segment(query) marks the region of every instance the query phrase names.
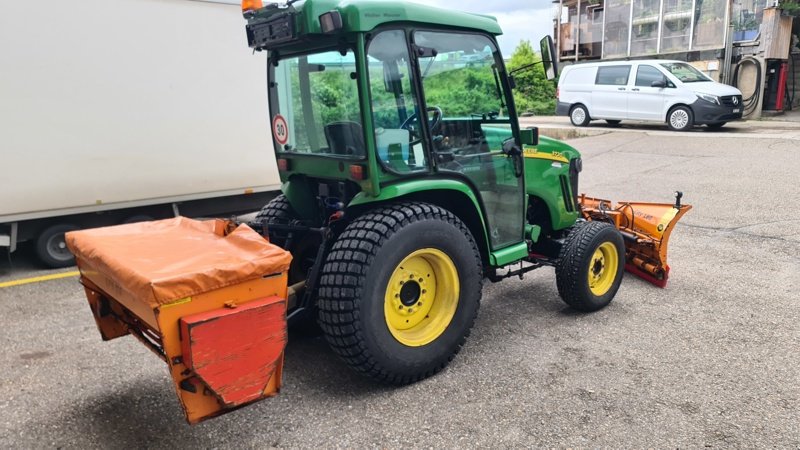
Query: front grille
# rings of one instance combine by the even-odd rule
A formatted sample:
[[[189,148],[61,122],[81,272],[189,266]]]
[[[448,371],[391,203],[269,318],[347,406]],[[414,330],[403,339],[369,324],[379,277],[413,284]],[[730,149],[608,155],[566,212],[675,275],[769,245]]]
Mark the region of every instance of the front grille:
[[[720,97],[721,104],[726,106],[735,107],[741,107],[742,103],[742,96],[738,95],[734,95],[730,96],[724,96]]]

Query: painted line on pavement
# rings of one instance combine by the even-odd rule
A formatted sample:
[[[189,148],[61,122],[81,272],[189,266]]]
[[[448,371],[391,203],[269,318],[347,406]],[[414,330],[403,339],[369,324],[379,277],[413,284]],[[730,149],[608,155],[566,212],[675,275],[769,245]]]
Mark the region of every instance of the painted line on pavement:
[[[76,277],[80,275],[80,271],[69,271],[71,272],[66,272],[42,276],[21,279],[4,282],[0,282],[0,289],[10,287],[53,280],[72,277]]]

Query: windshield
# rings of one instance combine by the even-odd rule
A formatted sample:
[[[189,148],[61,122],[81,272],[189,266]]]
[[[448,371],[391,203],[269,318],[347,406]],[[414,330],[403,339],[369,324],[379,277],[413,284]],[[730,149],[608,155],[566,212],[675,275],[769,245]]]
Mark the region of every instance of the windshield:
[[[676,63],[662,63],[661,66],[665,68],[680,81],[684,83],[713,81],[708,77],[697,69],[687,63],[680,62]]]
[[[343,157],[365,157],[365,149],[356,76],[355,58],[353,52],[349,50],[345,52],[331,51],[281,59],[277,67],[271,67],[270,96],[273,137],[279,152],[291,152]]]

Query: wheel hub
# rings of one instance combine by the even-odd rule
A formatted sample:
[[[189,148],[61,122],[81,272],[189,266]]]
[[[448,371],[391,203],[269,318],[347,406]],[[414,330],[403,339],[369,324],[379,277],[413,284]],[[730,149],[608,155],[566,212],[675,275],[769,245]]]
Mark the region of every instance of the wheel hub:
[[[594,252],[589,262],[588,273],[588,280],[589,288],[594,295],[601,296],[607,293],[611,288],[614,283],[619,263],[619,256],[616,248],[612,242],[604,242]]]
[[[421,346],[432,342],[443,333],[451,322],[457,308],[460,289],[457,271],[453,262],[445,253],[437,249],[421,249],[412,253],[402,260],[390,276],[385,293],[384,311],[387,327],[392,335],[401,343],[410,346]]]

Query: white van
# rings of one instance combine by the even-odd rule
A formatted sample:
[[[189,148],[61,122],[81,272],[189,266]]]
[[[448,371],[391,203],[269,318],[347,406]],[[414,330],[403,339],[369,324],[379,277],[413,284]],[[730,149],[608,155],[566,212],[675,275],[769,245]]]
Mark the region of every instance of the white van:
[[[741,91],[731,86],[716,82],[686,62],[667,60],[638,60],[589,63],[571,65],[563,68],[558,85],[556,114],[568,115],[575,126],[586,126],[591,120],[603,119],[614,126],[624,120],[636,120],[666,122],[671,129],[679,131],[691,129],[694,125],[706,124],[709,128],[719,128],[729,121],[741,119],[743,108]]]

